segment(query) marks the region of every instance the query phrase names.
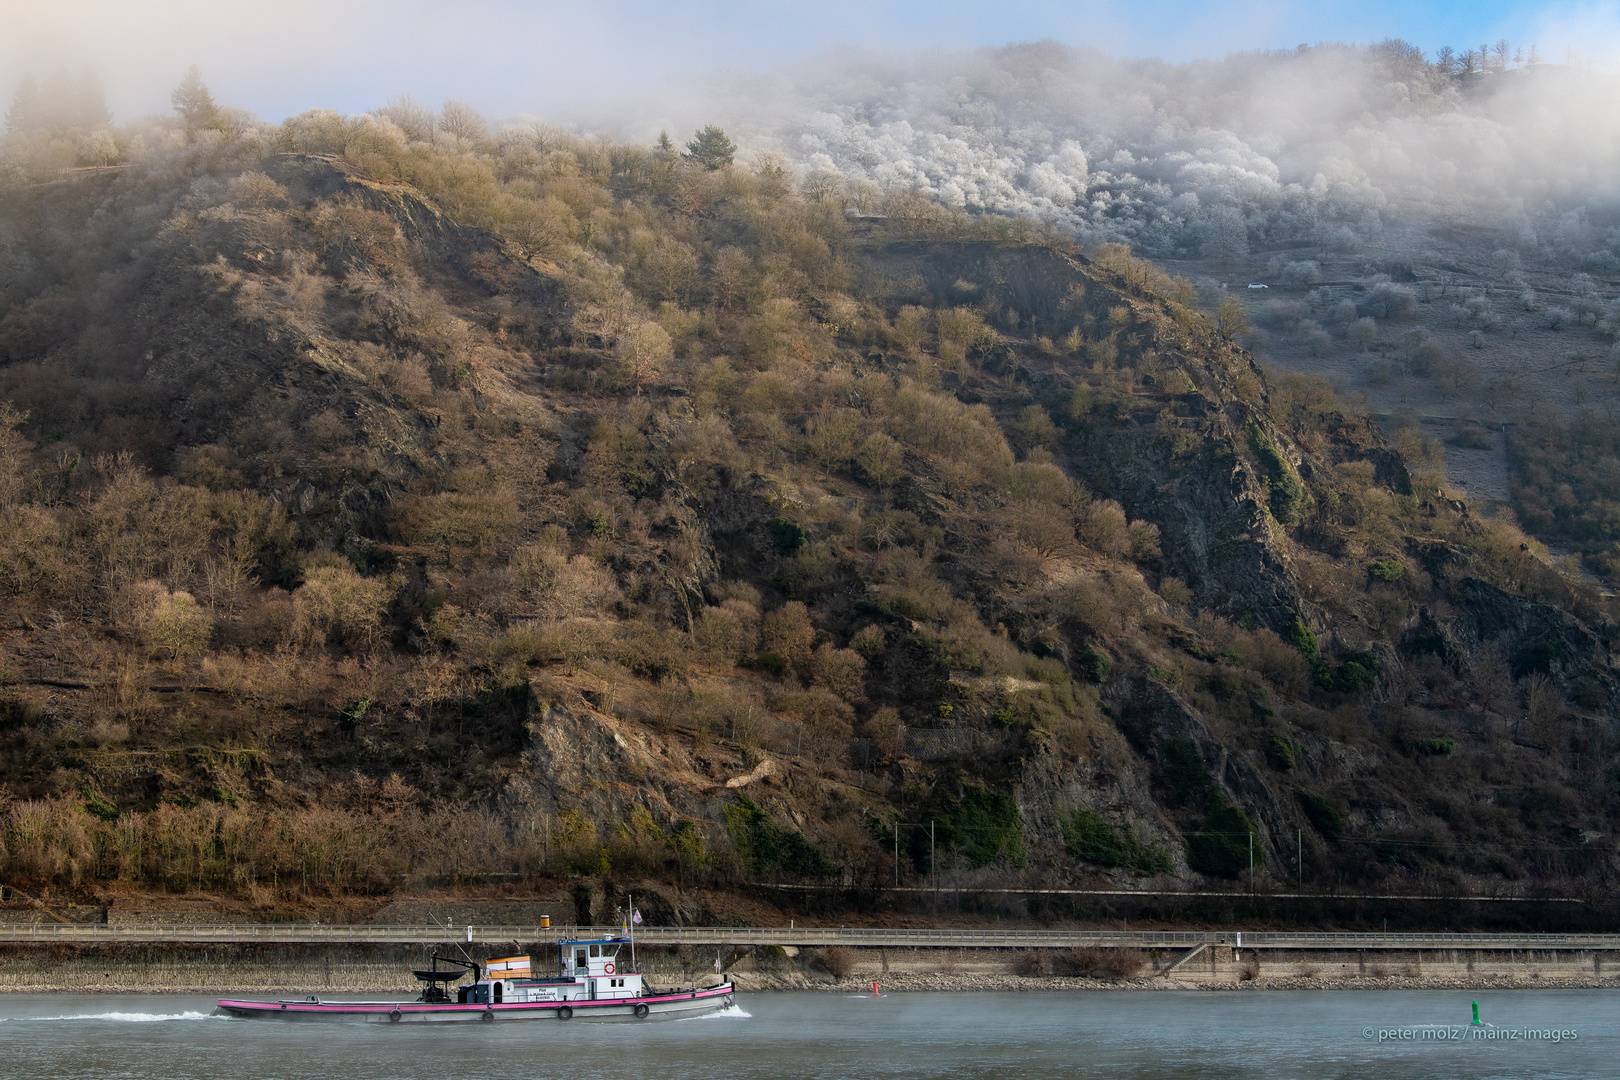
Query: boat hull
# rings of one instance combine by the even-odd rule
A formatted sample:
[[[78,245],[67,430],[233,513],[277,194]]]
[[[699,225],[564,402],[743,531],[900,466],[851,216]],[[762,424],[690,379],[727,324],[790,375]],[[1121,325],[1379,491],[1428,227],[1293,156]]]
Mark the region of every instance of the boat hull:
[[[732,1005],[733,983],[724,983],[715,987],[646,995],[636,998],[483,1004],[325,1001],[318,999],[263,1001],[219,999],[217,1012],[230,1017],[288,1022],[447,1023],[485,1023],[536,1020],[558,1020],[594,1022],[634,1022],[638,1020],[687,1018],[718,1011]]]

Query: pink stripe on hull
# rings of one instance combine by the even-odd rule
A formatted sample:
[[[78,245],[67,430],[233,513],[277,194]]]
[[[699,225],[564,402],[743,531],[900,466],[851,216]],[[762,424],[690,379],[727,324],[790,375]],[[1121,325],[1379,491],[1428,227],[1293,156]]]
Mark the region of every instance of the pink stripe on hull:
[[[218,999],[218,1007],[260,1013],[278,1013],[387,1015],[395,1012],[417,1014],[447,1014],[480,1013],[485,1011],[514,1012],[556,1010],[565,1005],[575,1009],[605,1008],[680,1001],[701,1000],[723,996],[733,991],[733,984],[724,984],[719,987],[707,988],[693,992],[631,998],[485,1004],[366,1003],[349,1005],[332,1002],[271,1002],[229,999]]]

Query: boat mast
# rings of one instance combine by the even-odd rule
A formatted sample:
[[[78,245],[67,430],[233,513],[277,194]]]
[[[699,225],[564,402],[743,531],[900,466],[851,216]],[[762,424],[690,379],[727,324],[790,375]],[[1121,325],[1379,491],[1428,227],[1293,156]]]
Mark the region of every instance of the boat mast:
[[[472,960],[466,950],[462,948],[459,942],[452,938],[451,942],[463,955],[474,974],[475,982],[483,979],[482,965]],[[430,911],[429,916],[435,923],[448,932],[453,923],[441,924]],[[443,958],[452,963],[461,963],[448,958]],[[472,941],[470,927],[468,941]]]
[[[627,920],[632,954],[632,971],[636,971],[636,964],[634,934],[634,929],[636,918],[636,913],[633,901],[633,894],[627,894],[629,905],[629,912]]]

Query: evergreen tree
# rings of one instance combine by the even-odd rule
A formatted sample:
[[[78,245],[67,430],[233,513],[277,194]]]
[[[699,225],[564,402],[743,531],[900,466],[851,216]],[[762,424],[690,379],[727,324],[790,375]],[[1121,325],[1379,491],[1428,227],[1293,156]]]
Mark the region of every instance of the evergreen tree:
[[[103,90],[94,72],[87,66],[81,73],[76,89],[75,98],[74,121],[75,127],[85,130],[94,130],[108,125],[111,120],[111,113],[107,107]]]
[[[36,126],[52,135],[68,134],[73,129],[76,109],[77,88],[67,69],[64,65],[41,83],[36,112]]]
[[[183,80],[171,94],[171,104],[183,120],[187,130],[194,133],[209,129],[220,130],[222,125],[222,117],[219,109],[201,78],[197,65],[192,65]]]
[[[6,115],[6,129],[11,134],[42,132],[52,136],[84,134],[106,126],[111,119],[100,84],[91,70],[86,68],[76,83],[64,66],[40,84],[30,75],[24,76]]]
[[[15,94],[11,108],[6,112],[6,127],[8,134],[18,135],[33,131],[39,124],[39,90],[32,74],[25,74]]]
[[[708,125],[696,133],[696,138],[687,144],[686,158],[708,169],[715,170],[732,165],[737,147],[727,137],[721,128],[713,125]]]

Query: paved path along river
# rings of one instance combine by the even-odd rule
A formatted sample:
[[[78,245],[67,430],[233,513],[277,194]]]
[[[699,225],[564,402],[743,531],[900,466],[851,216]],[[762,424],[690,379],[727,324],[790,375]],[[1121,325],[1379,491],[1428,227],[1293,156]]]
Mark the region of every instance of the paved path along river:
[[[1254,949],[1309,949],[1620,950],[1620,934],[1586,933],[1473,933],[1182,931],[967,929],[898,929],[831,927],[644,927],[635,930],[636,941],[646,944],[992,948],[1055,948],[1104,947],[1193,949],[1202,946],[1225,946]],[[516,943],[620,934],[617,927],[505,925],[346,925],[295,923],[171,925],[169,924],[0,923],[0,941],[68,943],[118,942],[173,943]]]

